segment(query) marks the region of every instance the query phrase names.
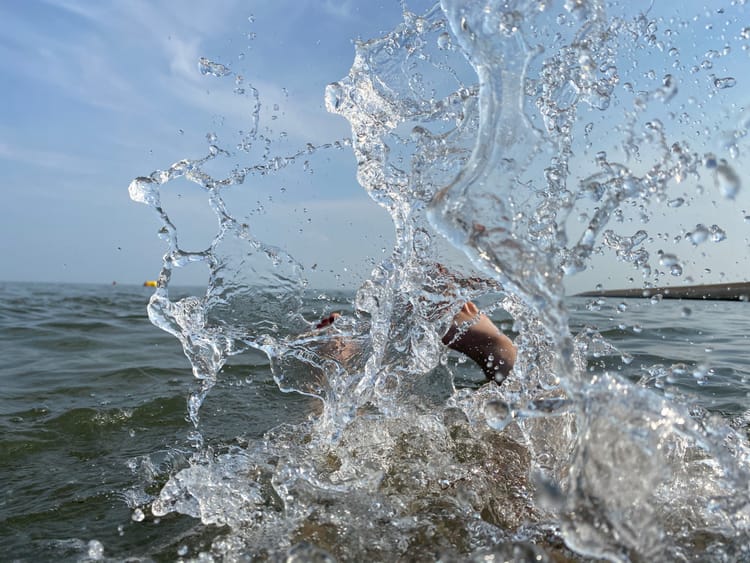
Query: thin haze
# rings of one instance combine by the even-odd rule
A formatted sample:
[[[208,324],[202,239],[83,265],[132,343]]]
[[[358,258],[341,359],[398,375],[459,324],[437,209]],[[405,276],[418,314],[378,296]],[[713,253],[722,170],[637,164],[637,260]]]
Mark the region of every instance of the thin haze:
[[[326,84],[346,75],[353,59],[353,39],[379,37],[400,22],[402,5],[395,0],[379,3],[325,0],[258,2],[145,1],[79,2],[72,0],[49,0],[42,2],[5,2],[0,7],[4,30],[0,42],[0,65],[4,77],[0,108],[0,154],[5,202],[0,211],[1,280],[16,281],[139,283],[157,276],[165,248],[157,236],[159,224],[150,210],[129,200],[127,187],[132,179],[186,158],[200,158],[208,152],[208,138],[231,151],[239,132],[250,129],[254,87],[261,103],[261,132],[273,141],[273,155],[290,155],[306,147],[343,140],[350,134],[346,121],[325,111],[323,97]],[[307,160],[275,176],[250,180],[238,190],[227,190],[226,200],[235,215],[249,218],[261,239],[285,248],[309,269],[313,284],[354,287],[391,246],[390,218],[357,185],[354,159],[349,149],[318,149]],[[721,199],[708,180],[706,200],[675,222],[666,206],[646,228],[657,241],[670,241],[697,223],[721,224],[729,236],[723,243],[693,248],[685,243],[678,247],[692,267],[685,279],[703,283],[746,278],[748,252],[747,187],[733,202]],[[183,244],[195,251],[207,248],[217,224],[198,188],[185,182],[165,196]],[[698,3],[690,3],[682,9],[699,17],[695,25],[705,30],[706,49],[732,43],[745,67],[749,59],[735,36],[719,36],[707,26],[722,16]],[[579,291],[600,282],[609,287],[623,286],[637,271],[607,263],[574,278],[572,288]],[[741,84],[712,103],[718,129],[726,126],[727,110],[747,101]],[[201,56],[228,66],[233,73],[222,77],[201,75],[198,63]],[[206,272],[186,272],[177,281],[203,283]],[[633,9],[646,10],[651,2],[635,2]],[[425,9],[424,2],[407,4],[416,12]],[[741,156],[733,165],[741,173],[745,170]]]

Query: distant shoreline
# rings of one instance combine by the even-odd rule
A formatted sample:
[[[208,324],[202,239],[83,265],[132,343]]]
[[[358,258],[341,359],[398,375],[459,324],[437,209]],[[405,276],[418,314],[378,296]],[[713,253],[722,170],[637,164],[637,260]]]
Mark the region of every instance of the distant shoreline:
[[[727,283],[703,285],[679,286],[648,288],[601,290],[591,291],[575,294],[580,297],[611,297],[634,298],[649,298],[659,294],[666,299],[730,300],[739,301],[750,301],[750,282],[735,282]]]

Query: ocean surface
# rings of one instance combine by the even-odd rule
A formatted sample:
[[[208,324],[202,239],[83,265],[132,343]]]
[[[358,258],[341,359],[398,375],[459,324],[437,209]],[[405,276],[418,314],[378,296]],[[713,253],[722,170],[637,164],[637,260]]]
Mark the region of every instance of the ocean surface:
[[[150,324],[145,308],[153,290],[134,286],[68,285],[1,283],[0,288],[0,385],[0,555],[3,561],[155,560],[162,561],[196,558],[227,532],[225,527],[174,511],[157,518],[147,508],[168,480],[190,464],[189,459],[195,453],[194,426],[188,419],[187,400],[196,383],[178,340]],[[705,408],[746,432],[750,399],[749,323],[750,304],[742,302],[568,298],[573,334],[595,330],[620,351],[589,354],[588,370],[616,372],[641,385]],[[275,427],[301,424],[316,412],[316,401],[296,393],[282,393],[274,382],[266,355],[251,349],[226,364],[200,410],[201,455],[216,456],[247,447]],[[460,389],[479,389],[483,377],[474,365],[452,359],[453,382]],[[329,298],[327,307],[348,309],[351,296],[341,293]],[[666,385],[658,374],[668,367],[671,375]]]
[[[130,198],[160,219],[159,235],[168,245],[148,311],[153,322],[178,339],[191,365],[139,315],[147,297],[142,290],[101,303],[85,292],[80,297],[27,299],[34,325],[61,327],[49,340],[95,372],[27,350],[43,381],[20,388],[7,425],[40,448],[12,450],[14,484],[34,474],[38,487],[11,489],[15,550],[48,550],[56,557],[137,557],[207,561],[571,561],[750,561],[750,447],[748,440],[747,303],[683,302],[660,299],[565,299],[563,289],[576,273],[648,287],[706,282],[731,261],[741,268],[747,221],[745,193],[750,118],[742,96],[750,31],[745,0],[675,7],[665,2],[444,0],[419,10],[399,2],[402,19],[391,31],[353,43],[353,64],[345,76],[331,76],[323,94],[326,111],[349,122],[352,136],[289,147],[290,133],[260,109],[275,103],[255,68],[201,58],[198,70],[216,87],[246,103],[251,124],[228,117],[221,133],[208,133],[208,151],[145,170],[128,185]],[[312,173],[337,149],[354,156],[357,184],[393,219],[393,247],[383,249],[355,296],[315,291],[319,254],[294,249],[311,235],[305,228],[278,239],[264,225],[288,220],[288,203],[310,201],[309,183],[298,175]],[[483,385],[480,370],[446,351],[440,340],[464,299],[478,300],[515,339],[519,358],[503,386]],[[193,246],[195,209],[179,204],[188,185],[218,225],[215,233]],[[178,288],[182,269],[209,273],[208,287],[181,299]],[[39,301],[72,305],[50,319],[34,317]],[[326,331],[312,332],[316,320],[338,309],[348,313]],[[92,322],[82,308],[119,320]],[[106,329],[120,342],[91,342]],[[214,96],[217,116],[227,110]],[[51,382],[65,368],[60,388]],[[8,377],[20,381],[15,362]]]

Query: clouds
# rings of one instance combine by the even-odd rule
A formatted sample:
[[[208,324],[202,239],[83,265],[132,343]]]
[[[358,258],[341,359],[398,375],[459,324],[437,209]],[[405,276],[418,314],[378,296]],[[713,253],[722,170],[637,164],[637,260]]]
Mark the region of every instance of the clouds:
[[[51,94],[68,96],[78,102],[102,109],[126,112],[152,110],[153,104],[140,85],[158,83],[165,87],[161,94],[168,93],[165,78],[174,77],[185,79],[192,78],[196,73],[200,44],[216,29],[226,24],[226,13],[233,3],[222,2],[224,9],[207,10],[202,2],[180,3],[180,8],[174,11],[166,4],[155,4],[139,1],[119,2],[95,5],[64,0],[49,0],[46,5],[28,6],[22,11],[6,11],[2,14],[5,24],[4,65],[9,72],[48,89]]]
[[[324,0],[321,5],[322,8],[325,13],[341,20],[349,20],[355,18],[355,8],[351,0]]]
[[[244,217],[271,196],[276,204],[272,214],[252,216],[261,237],[288,249],[307,264],[320,263],[321,284],[334,279],[331,271],[355,265],[368,272],[371,253],[390,246],[391,222],[356,183],[354,157],[348,150],[305,153],[307,144],[329,143],[351,135],[348,122],[324,108],[325,85],[346,76],[354,58],[353,38],[377,38],[400,22],[404,5],[395,0],[386,4],[339,0],[280,0],[276,2],[244,0],[112,0],[107,2],[49,0],[0,4],[0,70],[5,78],[0,97],[0,155],[4,176],[3,188],[16,203],[0,228],[7,242],[24,233],[23,249],[16,254],[43,255],[50,234],[37,227],[40,217],[55,216],[60,254],[53,259],[71,266],[61,279],[73,282],[93,255],[110,266],[102,272],[103,280],[136,281],[152,276],[162,257],[153,214],[127,200],[127,187],[132,178],[167,168],[176,160],[204,157],[208,151],[207,134],[231,154],[212,161],[208,171],[222,179],[234,169],[262,164],[274,156],[287,157],[303,151],[296,164],[274,175],[253,176],[227,196],[233,216]],[[229,67],[232,73],[222,77],[201,75],[197,64],[201,56]],[[708,116],[711,103],[741,100],[739,85],[700,103]],[[256,103],[260,101],[258,134],[249,153],[236,148],[254,126]],[[21,258],[5,274],[18,280],[33,274]],[[726,57],[712,60],[720,76],[734,72]],[[185,206],[183,240],[187,238],[193,208]],[[418,13],[430,3],[413,0],[407,6]],[[207,217],[205,233],[213,234],[213,217]],[[41,265],[35,266],[33,277],[44,279]],[[61,273],[51,270],[46,279],[56,281]],[[674,25],[689,44],[687,29]],[[281,186],[288,188],[286,199],[278,194]]]
[[[44,25],[37,25],[36,17],[53,18],[55,14],[41,13],[23,19],[16,14],[3,13],[8,32],[2,64],[5,74],[15,78],[11,86],[41,89],[52,98],[67,97],[75,101],[101,109],[119,111],[131,106],[124,102],[137,100],[136,92],[133,87],[114,66],[108,52],[106,41],[101,34],[70,22],[64,28],[67,32],[58,36],[51,35]]]
[[[205,156],[207,149],[206,133],[217,133],[220,145],[235,154],[214,162],[222,170],[263,163],[263,149],[272,155],[289,156],[311,144],[335,141],[350,134],[346,121],[324,110],[323,95],[325,84],[346,74],[353,56],[348,27],[355,11],[351,2],[252,2],[228,0],[210,3],[194,0],[116,0],[104,3],[70,0],[48,0],[0,6],[0,67],[5,79],[0,98],[0,159],[3,165],[3,193],[10,197],[0,229],[9,258],[3,272],[6,279],[61,281],[141,281],[159,268],[162,251],[153,214],[127,200],[127,186],[134,177],[169,167],[176,160]],[[341,171],[305,172],[302,160],[287,171],[282,181],[303,187],[297,197],[302,208],[312,195],[328,201],[369,201],[356,185],[348,159],[339,153],[337,157],[321,156],[322,162],[332,158]],[[307,241],[307,247],[298,249],[306,258],[316,251],[313,243],[331,235],[326,221],[291,213],[276,217],[264,234],[282,245]],[[260,99],[258,151],[248,154],[235,150],[236,142],[253,127],[254,87]],[[221,78],[201,75],[197,66],[200,56],[228,65],[234,74]],[[348,238],[353,244],[340,248],[344,260],[363,260],[355,241],[367,234],[359,231]],[[190,207],[184,211],[182,240],[190,241]],[[248,197],[231,210],[240,217],[256,198]],[[242,192],[252,194],[257,178]],[[24,255],[43,257],[40,261],[23,260]],[[206,234],[212,233],[213,221],[209,216]]]
[[[43,150],[15,145],[0,141],[0,160],[6,160],[36,167],[40,167],[59,172],[80,172],[88,166],[88,162],[75,154],[59,151]]]

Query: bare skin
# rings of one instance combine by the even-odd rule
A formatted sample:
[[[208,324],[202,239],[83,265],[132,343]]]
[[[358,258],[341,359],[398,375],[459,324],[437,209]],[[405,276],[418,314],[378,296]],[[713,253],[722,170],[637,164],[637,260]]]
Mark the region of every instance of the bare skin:
[[[515,363],[517,352],[512,340],[501,332],[491,320],[479,310],[473,302],[469,301],[461,309],[454,318],[448,331],[441,341],[448,347],[464,354],[478,364],[488,379],[500,383],[508,376]],[[333,313],[316,324],[316,328],[321,329],[332,325],[341,314]],[[347,357],[352,356],[344,345],[344,349],[337,352]]]
[[[476,362],[484,372],[487,379],[500,383],[508,376],[515,363],[517,352],[513,343],[510,338],[503,334],[487,316],[480,312],[476,305],[469,300],[454,318],[450,328],[442,340],[445,345],[464,354]]]
[[[324,318],[317,324],[315,328],[318,329],[324,328],[330,325],[334,322],[336,318],[340,317],[340,313],[335,312],[328,316]]]

